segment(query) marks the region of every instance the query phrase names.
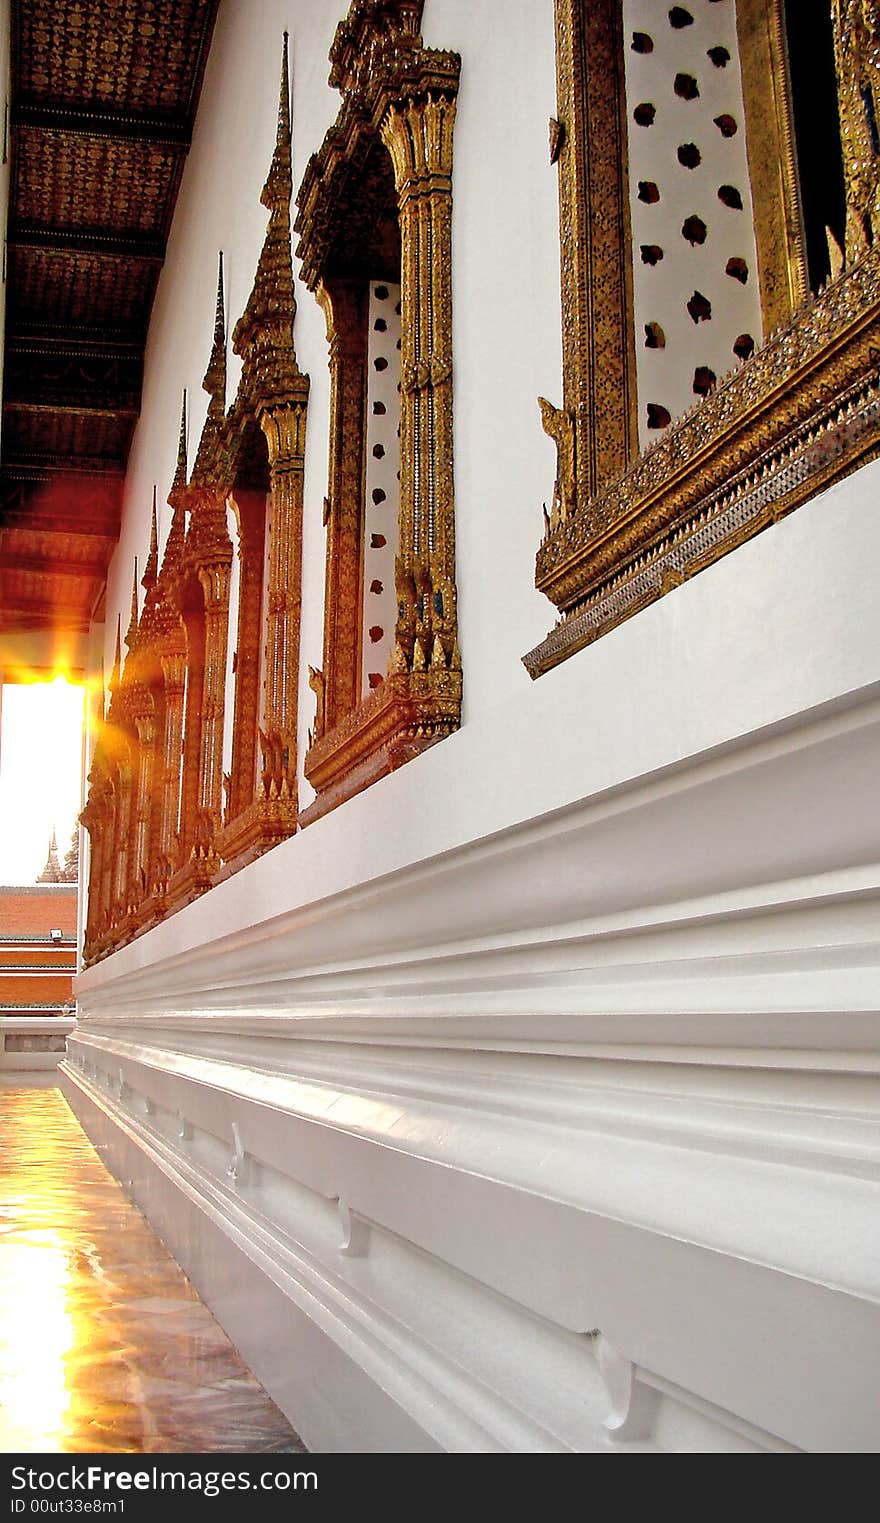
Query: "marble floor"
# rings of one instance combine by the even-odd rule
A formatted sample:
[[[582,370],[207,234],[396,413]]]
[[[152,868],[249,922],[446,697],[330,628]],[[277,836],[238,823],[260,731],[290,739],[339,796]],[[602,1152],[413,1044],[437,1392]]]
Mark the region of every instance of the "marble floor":
[[[28,1453],[304,1452],[302,1443],[244,1363],[171,1256],[105,1168],[56,1086],[22,1081],[0,1087],[0,1451]]]

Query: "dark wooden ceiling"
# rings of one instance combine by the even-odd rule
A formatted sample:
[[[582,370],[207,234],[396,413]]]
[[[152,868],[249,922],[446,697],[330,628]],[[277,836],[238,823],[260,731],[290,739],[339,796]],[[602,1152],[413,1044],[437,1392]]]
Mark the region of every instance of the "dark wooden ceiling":
[[[219,0],[13,0],[9,145],[11,176],[6,262],[6,318],[0,458],[0,634],[12,630],[84,630],[102,594],[107,566],[117,538],[125,465],[140,402],[146,332],[188,147]]]

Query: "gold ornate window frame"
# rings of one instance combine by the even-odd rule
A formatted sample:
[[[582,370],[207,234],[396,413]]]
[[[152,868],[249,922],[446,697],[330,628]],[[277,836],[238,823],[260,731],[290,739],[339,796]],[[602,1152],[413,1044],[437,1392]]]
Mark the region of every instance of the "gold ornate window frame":
[[[622,341],[602,345],[602,292],[609,289],[612,325],[633,327],[620,260],[628,262],[627,223],[603,158],[618,152],[617,124],[623,97],[622,55],[607,58],[608,38],[619,37],[620,0],[555,0],[559,124],[557,130],[562,258],[563,404],[559,410],[542,401],[545,428],[557,441],[559,465],[553,512],[536,558],[536,585],[555,605],[561,617],[546,638],[522,659],[532,677],[538,677],[880,452],[880,167],[866,101],[880,103],[880,27],[877,0],[832,0],[847,212],[847,245],[842,269],[817,297],[807,291],[786,76],[780,0],[738,0],[747,128],[753,136],[753,176],[765,341],[754,355],[640,457],[622,427],[611,428],[600,395],[593,406],[583,395],[584,381],[603,357],[610,360],[594,383],[613,390],[616,374],[624,415],[631,404],[634,372]],[[605,246],[590,238],[590,227],[609,218],[616,231]]]
[[[770,332],[806,304],[809,294],[804,231],[800,202],[784,8],[785,0],[737,0],[736,12],[750,183],[752,188],[762,316],[765,332]]]
[[[90,793],[82,817],[91,839],[85,961],[104,957],[297,829],[297,735],[302,549],[303,476],[309,380],[298,368],[294,345],[295,303],[290,230],[292,180],[288,45],[285,33],[276,143],[262,198],[270,216],[251,295],[232,336],[243,364],[235,402],[226,410],[226,332],[221,255],[213,344],[204,383],[210,402],[191,473],[188,478],[185,397],[176,472],[168,500],[174,514],[159,569],[155,501],[141,615],[134,596],[126,662],[115,665],[106,720],[100,729],[90,774]],[[241,561],[231,773],[222,775],[232,563],[236,550]],[[236,545],[229,534],[226,506],[231,503],[236,517]],[[263,598],[264,553],[269,564],[267,597]],[[266,675],[260,704],[260,671]]]
[[[451,253],[452,142],[460,63],[456,54],[425,48],[419,32],[423,0],[355,0],[332,42],[330,82],[343,94],[339,115],[306,169],[298,199],[297,229],[303,278],[325,307],[330,348],[332,415],[331,419],[323,670],[310,676],[318,701],[312,743],[305,759],[305,773],[317,796],[300,820],[308,823],[459,727],[461,702],[461,671],[456,614],[452,424],[452,332]],[[365,390],[363,346],[351,340],[361,315],[356,292],[333,275],[333,240],[340,230],[351,182],[380,143],[389,156],[396,191],[401,251],[401,391],[399,551],[396,570],[398,608],[393,651],[386,679],[366,697],[358,699],[363,524],[362,443]],[[363,270],[362,305],[370,274]]]

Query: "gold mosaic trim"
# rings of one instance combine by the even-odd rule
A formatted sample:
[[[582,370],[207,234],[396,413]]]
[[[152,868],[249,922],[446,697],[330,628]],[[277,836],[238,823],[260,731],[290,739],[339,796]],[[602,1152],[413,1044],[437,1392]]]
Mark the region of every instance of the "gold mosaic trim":
[[[523,660],[532,676],[537,676],[849,472],[880,449],[880,410],[876,401],[880,375],[880,253],[874,251],[840,277],[809,307],[778,332],[706,401],[680,420],[616,482],[548,536],[537,555],[537,584],[560,608],[564,621]]]

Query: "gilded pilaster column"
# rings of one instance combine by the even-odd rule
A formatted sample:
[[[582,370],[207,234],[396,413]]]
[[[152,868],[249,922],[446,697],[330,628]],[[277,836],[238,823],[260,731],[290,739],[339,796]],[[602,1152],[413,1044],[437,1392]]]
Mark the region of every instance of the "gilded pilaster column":
[[[417,671],[426,664],[448,665],[455,651],[454,577],[455,573],[453,462],[451,239],[452,148],[455,96],[429,94],[390,108],[382,124],[382,136],[392,158],[400,211],[402,348],[401,363],[401,493],[399,582],[412,578],[412,601],[402,597],[398,629],[398,648]]]
[[[191,857],[204,858],[212,854],[214,834],[222,822],[222,757],[227,653],[229,595],[232,548],[226,525],[225,491],[213,485],[188,488],[192,515],[176,594],[186,634],[186,683],[178,865],[184,869]]]
[[[253,803],[256,791],[256,753],[259,712],[260,669],[266,505],[263,495],[239,491],[234,498],[238,529],[239,587],[235,690],[235,719],[233,731],[230,785],[227,803],[227,817],[230,821]]]
[[[84,935],[84,956],[87,961],[90,957],[97,932],[98,916],[98,897],[101,872],[101,859],[103,844],[101,832],[99,828],[99,815],[94,798],[90,795],[89,801],[79,817],[89,835],[89,868],[87,886],[86,916]]]
[[[114,815],[112,790],[107,779],[105,781],[99,801],[97,820],[97,838],[100,843],[99,863],[94,876],[95,905],[94,909],[93,936],[99,938],[108,927],[112,876],[112,852]],[[92,912],[90,899],[90,918]]]
[[[108,859],[111,845],[112,827],[109,784],[101,759],[96,755],[91,774],[88,800],[79,818],[89,833],[90,843],[84,954],[87,960],[92,957],[102,925],[105,880],[108,876]]]
[[[201,741],[205,646],[205,618],[203,608],[190,610],[182,615],[186,636],[186,681],[184,705],[180,793],[178,867],[185,867],[195,847],[197,835],[197,815],[200,795]]]
[[[162,772],[162,805],[159,868],[160,878],[167,878],[179,861],[179,842],[178,838],[183,741],[184,701],[186,682],[186,653],[184,648],[177,647],[162,653],[160,658],[165,690],[165,721]]]
[[[129,757],[118,764],[116,771],[114,833],[110,875],[112,886],[109,910],[111,921],[115,921],[126,914],[128,900],[131,824],[132,767]]]
[[[305,825],[456,729],[460,720],[462,676],[456,629],[453,449],[451,239],[452,151],[460,61],[454,52],[424,47],[420,33],[422,0],[388,0],[378,7],[355,0],[333,36],[330,82],[344,97],[336,121],[305,169],[298,198],[302,276],[331,314],[328,332],[338,385],[334,397],[326,584],[324,670],[309,676],[318,701],[315,730],[304,767],[317,798],[299,818]],[[361,200],[372,206],[379,187],[364,177],[367,165],[379,164],[377,134],[394,178],[400,239],[401,339],[400,390],[400,488],[395,581],[397,608],[394,645],[384,679],[361,696],[359,663],[351,658],[362,637],[364,605],[360,583],[363,524],[344,514],[364,511],[363,417],[368,391],[364,369],[368,336],[357,312],[345,308],[343,272],[368,297],[368,277],[392,276],[391,251],[380,259],[362,232]],[[342,319],[347,335],[361,358],[346,371]],[[346,407],[358,417],[353,428],[342,415]],[[342,379],[351,380],[351,396],[342,391]],[[346,667],[337,658],[341,643]]]
[[[846,239],[846,261],[851,263],[872,246],[880,235],[880,126],[877,119],[880,106],[880,7],[877,0],[832,0],[836,71],[847,210]]]
[[[161,797],[161,818],[158,828],[157,879],[163,890],[174,872],[185,860],[182,849],[182,815],[184,716],[188,658],[191,653],[192,631],[186,628],[179,602],[179,580],[185,547],[187,494],[186,392],[183,392],[176,470],[168,500],[173,512],[157,586],[158,617],[160,628],[157,651],[164,692],[164,732],[162,742],[161,776],[158,780]]]
[[[98,930],[101,935],[108,930],[111,922],[115,860],[116,814],[118,798],[117,789],[108,778],[106,789],[106,802],[103,812],[102,845],[100,876],[98,882]]]
[[[290,207],[292,179],[288,38],[284,36],[275,149],[261,199],[270,216],[250,298],[233,334],[234,347],[243,360],[242,385],[251,399],[267,442],[271,487],[268,539],[269,569],[265,658],[265,699],[260,738],[262,762],[258,799],[290,803],[283,833],[294,827],[297,792],[297,704],[299,669],[302,543],[303,469],[309,380],[298,369],[293,339],[296,309],[290,241]]]
[[[153,811],[153,787],[156,731],[155,718],[152,712],[142,712],[134,719],[138,738],[138,763],[134,828],[134,853],[131,877],[135,902],[149,892],[151,879],[150,864],[152,845],[150,838],[150,828]]]
[[[361,494],[364,467],[367,330],[369,293],[365,280],[336,279],[320,287],[318,294],[326,317],[330,368],[330,446],[331,476],[328,501],[323,662],[323,702],[316,727],[316,738],[358,705],[360,697],[360,619],[351,618],[350,609],[362,605],[363,513]]]
[[[574,430],[574,506],[584,505],[601,484],[617,477],[638,453],[637,402],[632,307],[632,278],[621,0],[555,0],[557,92],[557,111],[562,133],[557,153],[559,181],[563,362],[562,410]]]
[[[269,572],[265,675],[265,705],[261,741],[263,749],[262,787],[266,796],[296,799],[297,718],[301,599],[303,479],[307,393],[307,386],[287,404],[261,410],[260,421],[268,446],[272,496],[269,529]]]
[[[204,665],[202,691],[199,755],[198,818],[195,843],[202,852],[211,848],[214,832],[220,827],[222,814],[222,756],[227,656],[231,545],[228,555],[199,566],[198,575],[204,598]],[[225,535],[225,506],[223,531]]]

